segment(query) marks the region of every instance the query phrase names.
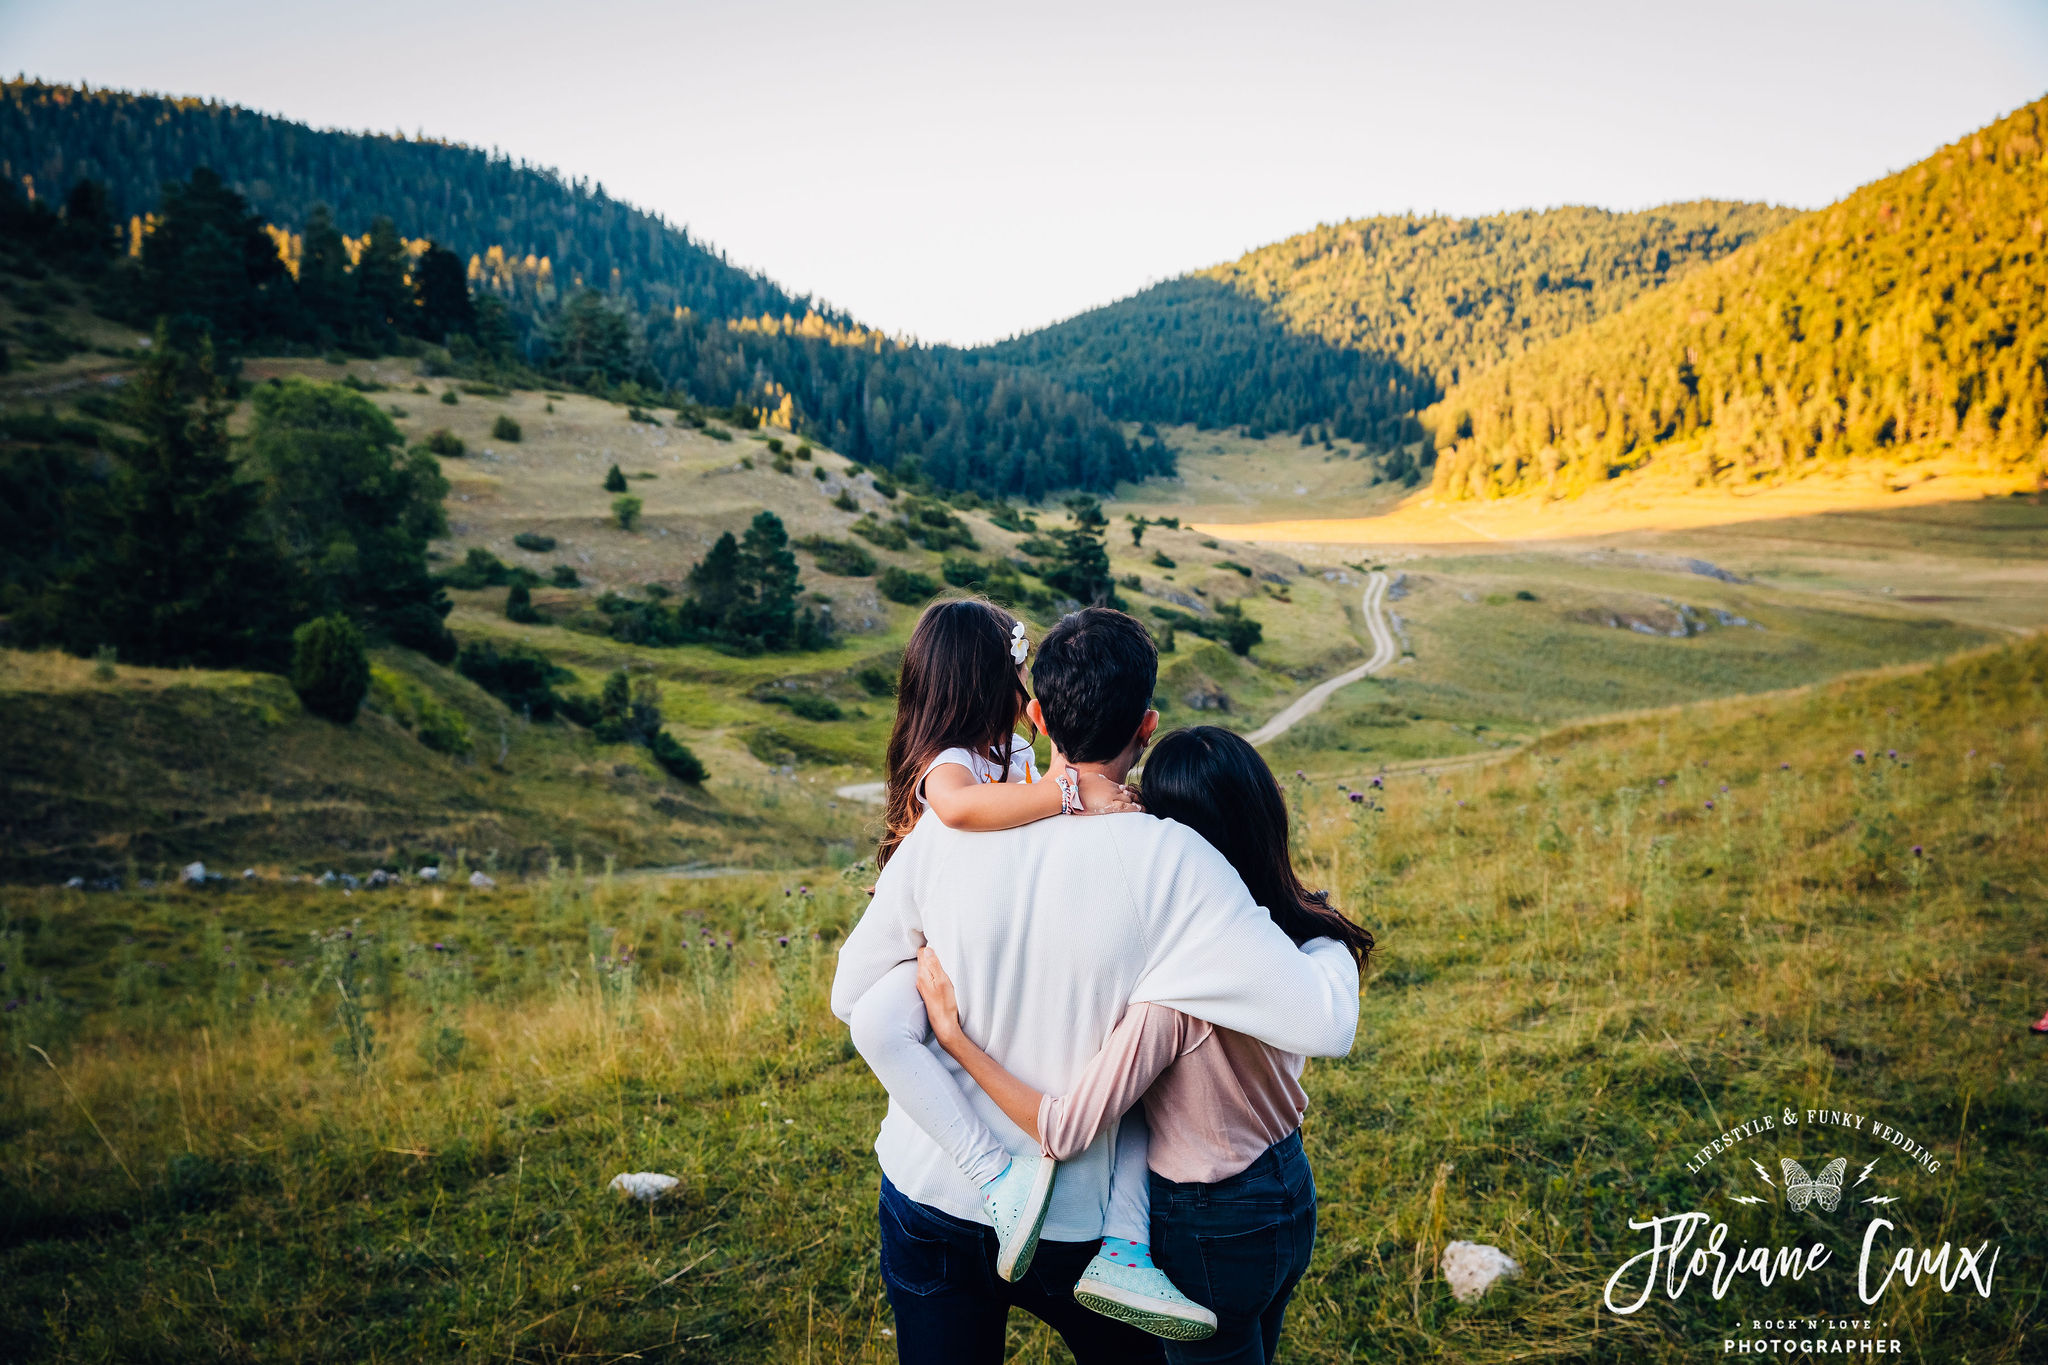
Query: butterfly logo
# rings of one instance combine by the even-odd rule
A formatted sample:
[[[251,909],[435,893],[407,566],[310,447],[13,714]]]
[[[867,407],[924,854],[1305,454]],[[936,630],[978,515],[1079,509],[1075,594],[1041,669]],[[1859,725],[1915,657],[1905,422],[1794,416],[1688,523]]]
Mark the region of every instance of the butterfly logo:
[[[1787,1202],[1794,1212],[1804,1211],[1809,1202],[1817,1203],[1823,1211],[1834,1212],[1839,1205],[1847,1162],[1845,1158],[1837,1158],[1827,1163],[1817,1177],[1811,1176],[1797,1160],[1782,1157],[1781,1164]]]

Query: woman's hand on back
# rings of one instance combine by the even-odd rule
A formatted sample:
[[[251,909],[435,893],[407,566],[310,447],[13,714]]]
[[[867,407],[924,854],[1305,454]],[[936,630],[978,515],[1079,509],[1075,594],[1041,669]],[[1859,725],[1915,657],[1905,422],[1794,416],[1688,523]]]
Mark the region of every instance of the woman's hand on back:
[[[963,1036],[959,1023],[957,1001],[952,982],[943,969],[935,953],[928,947],[922,947],[918,954],[917,987],[925,1005],[929,1022],[935,1037],[943,1047]]]

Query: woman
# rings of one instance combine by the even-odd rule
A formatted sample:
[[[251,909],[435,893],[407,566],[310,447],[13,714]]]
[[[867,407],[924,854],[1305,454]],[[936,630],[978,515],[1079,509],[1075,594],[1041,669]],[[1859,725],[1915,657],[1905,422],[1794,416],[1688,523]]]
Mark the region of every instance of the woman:
[[[919,984],[934,1036],[1015,1123],[1037,1136],[1046,1155],[1060,1161],[1081,1150],[1141,1097],[1150,1134],[1151,1257],[1172,1281],[1218,1317],[1215,1335],[1197,1342],[1168,1342],[1169,1357],[1178,1362],[1268,1362],[1274,1355],[1287,1301],[1310,1261],[1315,1231],[1315,1190],[1298,1131],[1307,1101],[1298,1081],[1304,1059],[1162,1006],[1142,1003],[1128,1010],[1070,1094],[1047,1096],[1012,1076],[961,1031],[952,985],[928,948],[920,954]],[[1363,964],[1373,937],[1327,905],[1327,893],[1307,891],[1290,865],[1286,804],[1268,767],[1246,740],[1229,731],[1202,725],[1160,740],[1145,768],[1141,800],[1151,814],[1187,824],[1222,852],[1280,928],[1299,944],[1320,936],[1338,940]]]

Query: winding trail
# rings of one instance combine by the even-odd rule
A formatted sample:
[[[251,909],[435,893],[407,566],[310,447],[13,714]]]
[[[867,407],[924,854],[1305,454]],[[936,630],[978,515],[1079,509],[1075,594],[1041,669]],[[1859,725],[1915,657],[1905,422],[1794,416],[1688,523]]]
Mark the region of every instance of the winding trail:
[[[1270,742],[1322,708],[1338,690],[1390,666],[1400,656],[1397,642],[1383,610],[1389,580],[1385,571],[1371,571],[1362,600],[1362,614],[1375,649],[1366,663],[1314,686],[1246,737],[1254,746]],[[837,786],[834,794],[843,799],[878,804],[883,800],[884,782],[866,782]]]
[[[1375,650],[1364,664],[1316,685],[1246,737],[1254,745],[1266,744],[1321,709],[1338,690],[1390,666],[1399,656],[1398,645],[1382,608],[1389,582],[1386,572],[1376,570],[1371,572],[1362,601],[1362,613]]]

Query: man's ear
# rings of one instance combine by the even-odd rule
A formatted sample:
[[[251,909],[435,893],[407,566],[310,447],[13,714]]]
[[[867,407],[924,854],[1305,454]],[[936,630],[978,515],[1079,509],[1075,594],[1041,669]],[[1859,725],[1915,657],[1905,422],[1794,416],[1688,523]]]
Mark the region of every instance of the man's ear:
[[[1142,752],[1156,732],[1159,724],[1160,716],[1157,710],[1148,709],[1142,719],[1136,733],[1135,744],[1138,751]]]
[[[1045,724],[1043,713],[1038,699],[1032,698],[1027,701],[1026,716],[1039,733],[1050,735]]]

